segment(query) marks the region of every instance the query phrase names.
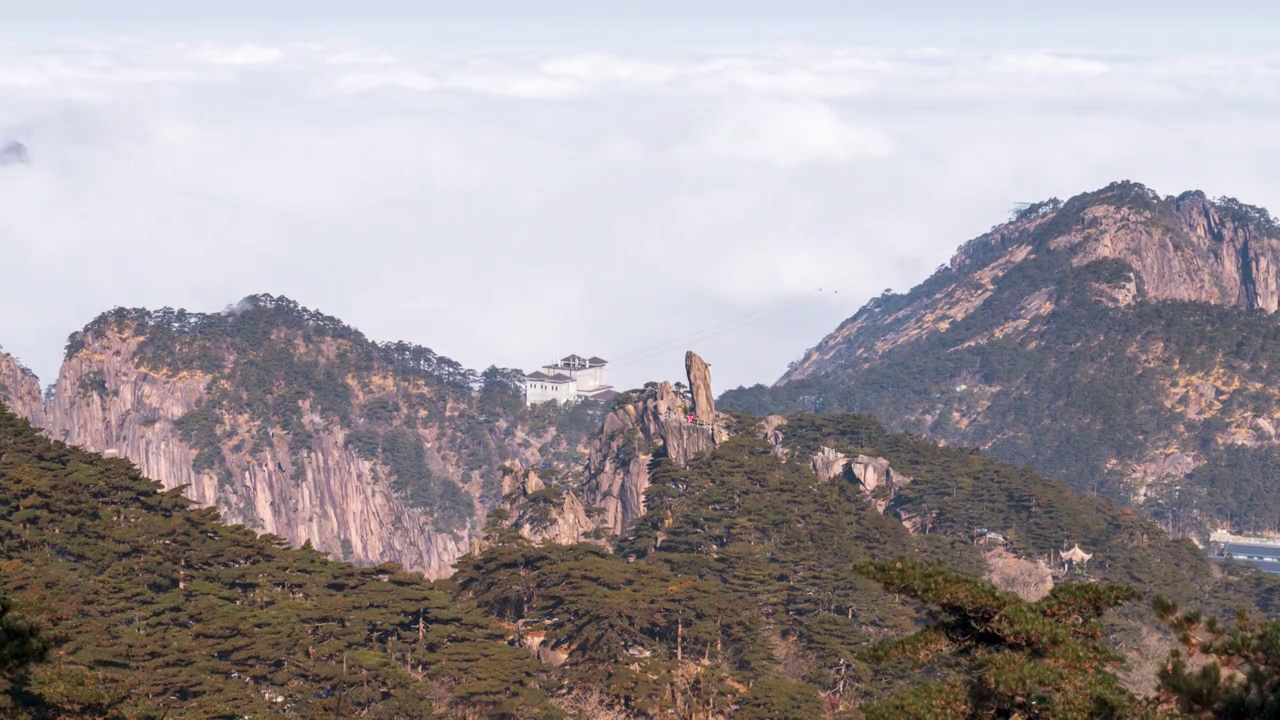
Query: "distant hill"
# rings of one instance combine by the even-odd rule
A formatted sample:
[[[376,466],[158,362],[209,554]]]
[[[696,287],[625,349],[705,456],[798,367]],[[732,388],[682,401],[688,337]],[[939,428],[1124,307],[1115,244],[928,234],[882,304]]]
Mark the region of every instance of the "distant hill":
[[[28,149],[22,143],[15,141],[9,141],[7,142],[0,142],[0,166],[24,164],[28,163],[30,159]]]
[[[339,320],[281,297],[257,294],[220,313],[119,308],[103,314],[71,336],[53,396],[41,401],[38,381],[5,355],[0,354],[0,397],[55,438],[80,447],[131,459],[149,476],[220,512],[226,520],[283,537],[295,545],[307,542],[339,558],[367,564],[393,561],[436,578],[448,574],[454,561],[468,550],[489,509],[501,502],[504,492],[501,468],[510,463],[549,468],[580,460],[586,435],[596,429],[603,407],[589,402],[569,410],[525,407],[521,372],[493,367],[478,373],[425,347],[401,342],[377,344]]]
[[[0,414],[0,597],[13,599],[13,612],[37,624],[54,645],[51,657],[22,676],[0,676],[0,704],[19,717],[369,717],[576,718],[705,718],[836,717],[892,695],[918,679],[909,664],[875,660],[876,643],[908,637],[933,617],[858,571],[869,560],[932,562],[1032,598],[1075,582],[1114,580],[1216,612],[1274,613],[1275,580],[1231,565],[1215,568],[1191,542],[1172,539],[1151,522],[999,460],[885,430],[871,418],[847,415],[723,418],[713,446],[688,444],[707,429],[676,418],[647,438],[620,418],[647,417],[675,395],[659,383],[617,408],[590,442],[593,455],[610,454],[599,475],[572,476],[509,501],[523,518],[567,504],[570,493],[617,487],[645,494],[640,511],[619,537],[578,544],[536,543],[493,511],[475,553],[462,558],[454,577],[434,584],[389,564],[360,569],[235,525],[140,476],[135,466],[48,440],[6,410]],[[1109,615],[1106,642],[1131,661],[1132,687],[1143,690],[1172,642],[1143,604]]]
[[[1197,533],[1222,522],[1244,531],[1275,529],[1280,522],[1280,434],[1280,227],[1267,211],[1228,198],[1212,200],[1197,191],[1164,197],[1136,183],[1123,182],[1063,202],[1053,199],[1025,208],[1011,221],[962,246],[950,263],[907,294],[886,294],[870,302],[795,363],[774,387],[738,388],[723,395],[723,407],[754,412],[851,411],[873,413],[892,428],[927,435],[951,444],[978,447],[993,455],[1061,479],[1079,491],[1135,503],[1175,533]]]

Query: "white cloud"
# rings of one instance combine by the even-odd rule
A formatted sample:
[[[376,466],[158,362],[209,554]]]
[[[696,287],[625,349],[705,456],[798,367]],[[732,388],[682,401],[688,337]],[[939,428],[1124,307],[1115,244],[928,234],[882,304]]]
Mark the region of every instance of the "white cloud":
[[[1039,77],[1061,75],[1076,75],[1093,76],[1111,72],[1112,68],[1106,63],[1098,60],[1040,52],[999,55],[993,60],[998,69]]]
[[[229,47],[206,47],[196,53],[196,57],[204,61],[217,65],[239,66],[272,64],[282,59],[285,55],[284,51],[279,48],[254,45],[240,45]]]
[[[440,86],[439,82],[424,73],[406,69],[390,69],[382,71],[345,72],[332,80],[332,90],[341,94],[358,94],[380,89],[391,88],[416,91],[426,91],[435,90]]]
[[[1080,192],[1128,176],[1171,194],[1194,186],[1280,209],[1273,169],[1280,160],[1277,57],[811,46],[708,48],[638,54],[612,48],[435,47],[392,43],[169,44],[112,40],[39,46],[0,45],[0,140],[20,139],[30,147],[32,165],[0,169],[1,342],[51,380],[65,335],[112,305],[181,306],[214,312],[253,292],[280,292],[343,318],[377,338],[418,340],[471,365],[525,365],[572,351],[632,360],[618,370],[621,385],[679,373],[682,347],[665,347],[665,338],[691,335],[716,365],[718,383],[767,381],[870,296],[920,281],[960,243],[999,221],[1012,202]]]
[[[550,58],[541,64],[540,69],[549,76],[567,78],[590,84],[618,83],[625,84],[649,84],[669,82],[681,74],[680,68],[670,65],[632,60],[614,55],[601,53],[588,53]]]
[[[828,106],[813,102],[766,101],[735,104],[724,108],[696,142],[692,151],[722,157],[764,162],[787,168],[814,162],[842,162],[871,157],[884,157],[892,151],[893,143],[885,134],[876,128],[849,123]]]
[[[345,50],[332,55],[326,60],[329,64],[342,66],[359,65],[371,65],[378,66],[394,64],[398,61],[394,56],[386,53],[369,51]]]

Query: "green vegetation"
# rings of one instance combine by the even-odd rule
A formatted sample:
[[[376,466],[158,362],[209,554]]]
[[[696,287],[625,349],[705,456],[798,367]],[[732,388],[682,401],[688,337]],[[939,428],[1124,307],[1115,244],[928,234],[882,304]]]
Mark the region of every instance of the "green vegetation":
[[[820,446],[887,457],[895,470],[913,476],[881,514],[847,476],[820,482],[803,462],[780,460],[766,443],[745,432],[682,468],[666,457],[653,461],[646,513],[614,547],[535,545],[491,517],[484,551],[462,559],[452,580],[431,584],[389,565],[358,569],[218,521],[213,510],[194,510],[175,492],[162,492],[125,461],[106,459],[45,440],[14,416],[0,412],[0,594],[13,601],[0,606],[0,702],[16,718],[202,716],[395,717],[550,718],[583,706],[639,718],[1135,717],[1209,701],[1207,681],[1172,660],[1163,678],[1167,708],[1133,697],[1115,678],[1115,637],[1147,618],[1137,603],[1117,614],[1106,611],[1141,594],[1170,596],[1189,606],[1271,613],[1275,583],[1230,566],[1210,588],[1208,560],[1185,542],[1169,540],[1156,526],[1004,463],[885,430],[868,417],[797,416],[782,431],[798,458]],[[985,570],[979,549],[968,539],[975,526],[1001,529],[1022,555],[1041,555],[1069,540],[1086,544],[1096,557],[1040,602],[1025,602],[974,579]],[[910,535],[894,514],[933,512],[929,535]],[[535,506],[559,504],[563,489],[553,486],[525,498]],[[1222,681],[1214,707],[1226,708],[1242,690]],[[1223,639],[1210,649],[1225,654],[1242,647]],[[1258,688],[1274,684],[1267,665],[1256,677]],[[1280,632],[1251,624],[1242,633]]]
[[[1078,718],[1101,708],[1119,718],[1140,705],[1110,672],[1118,644],[1159,623],[1141,603],[1104,617],[1104,610],[1143,595],[1163,595],[1220,612],[1270,609],[1276,582],[1232,567],[1214,584],[1201,581],[1214,573],[1202,552],[1185,540],[1172,540],[1155,525],[1097,499],[1075,496],[1064,485],[967,450],[950,449],[907,435],[889,433],[868,417],[833,415],[793,417],[781,431],[801,459],[820,446],[889,458],[894,469],[914,477],[880,514],[848,477],[820,483],[803,462],[781,462],[763,442],[742,434],[683,468],[664,458],[652,464],[646,511],[610,553],[596,545],[538,546],[495,523],[483,554],[463,558],[454,579],[460,596],[568,657],[551,675],[562,687],[601,689],[613,705],[645,717],[671,710],[683,718],[734,707],[733,717],[817,717],[858,709],[869,717],[1014,717],[1012,708],[1044,702],[1045,713],[1022,716]],[[976,528],[996,528],[1009,536],[1009,548],[1024,556],[1039,557],[1079,542],[1095,554],[1046,600],[1029,604],[976,580],[986,569],[981,549],[970,540]],[[886,651],[942,633],[950,644],[914,658]],[[931,514],[929,535],[909,535],[893,514]],[[958,715],[910,714],[940,696]],[[942,608],[926,616],[924,635],[918,607],[898,595]],[[886,563],[897,557],[910,576],[895,574]],[[1030,689],[1059,686],[1065,691],[1028,695]],[[959,609],[943,596],[962,595]],[[918,687],[921,676],[937,681]]]
[[[1063,483],[1048,481],[1032,471],[989,458],[976,451],[942,447],[932,441],[911,435],[890,433],[873,419],[865,416],[834,414],[793,416],[783,430],[786,442],[807,457],[824,445],[849,454],[889,458],[894,470],[915,479],[891,500],[887,512],[929,519],[929,533],[956,538],[969,538],[978,527],[993,530],[1007,537],[1012,550],[1031,558],[1066,549],[1077,543],[1097,554],[1088,571],[1093,576],[1137,585],[1145,590],[1181,597],[1183,592],[1192,590],[1185,579],[1188,571],[1210,573],[1202,551],[1186,539],[1172,539],[1151,522],[1117,511],[1108,501],[1076,495]],[[1208,597],[1196,596],[1198,602],[1209,602]]]
[[[219,426],[220,420],[212,404],[205,403],[175,421],[175,427],[181,440],[197,452],[193,462],[193,468],[198,472],[222,468],[225,462],[219,436]]]
[[[101,399],[105,399],[109,394],[104,375],[101,371],[92,371],[81,377],[78,384],[78,390],[81,397],[97,396]]]
[[[864,565],[859,570],[882,583],[886,589],[918,599],[937,612],[927,627],[911,635],[882,644],[873,653],[885,659],[907,659],[916,669],[933,668],[924,681],[865,709],[868,720],[891,720],[897,718],[1051,718],[1069,720],[1137,718],[1145,715],[1138,699],[1108,670],[1122,659],[1100,642],[1105,630],[1100,620],[1106,611],[1137,599],[1138,593],[1124,585],[1071,583],[1056,587],[1047,597],[1033,603],[935,566],[896,561]]]
[[[473,512],[470,500],[462,489],[452,482],[436,478],[428,468],[425,448],[422,440],[414,431],[401,427],[389,429],[381,438],[381,449],[379,457],[390,469],[394,479],[393,486],[411,504],[436,510],[438,520],[447,526],[460,524],[470,518]]]
[[[914,544],[900,524],[879,515],[846,483],[818,483],[803,465],[781,463],[756,441],[741,437],[683,469],[666,459],[655,461],[647,513],[612,554],[594,545],[536,546],[509,531],[495,529],[487,552],[463,559],[454,578],[462,599],[473,601],[498,618],[545,637],[544,645],[569,652],[557,673],[567,686],[601,688],[615,704],[650,717],[672,709],[681,717],[720,712],[740,704],[741,717],[768,717],[780,707],[813,708],[822,689],[850,695],[871,676],[858,651],[873,636],[912,628],[913,610],[896,605],[876,584],[851,572],[855,561],[885,556]],[[740,687],[764,685],[740,699]],[[765,690],[786,687],[790,690],[779,696]]]
[[[12,677],[32,663],[43,661],[47,654],[48,645],[42,637],[40,629],[37,625],[18,616],[12,610],[12,602],[5,598],[0,598],[0,678]]]
[[[221,524],[213,510],[194,510],[175,492],[163,492],[125,461],[106,459],[45,440],[7,411],[0,411],[0,592],[13,600],[0,605],[0,699],[10,717],[55,718],[261,717],[281,713],[304,717],[424,717],[434,708],[455,717],[533,717],[552,712],[536,685],[536,665],[526,652],[505,645],[502,634],[471,607],[421,579],[389,565],[363,569],[329,561],[309,547],[286,550],[280,540]],[[41,639],[53,644],[47,660],[18,675],[14,670],[39,656]]]
[[[548,438],[539,450],[547,463],[558,466],[576,460],[582,440],[597,427],[604,408],[600,403],[582,403],[573,407],[525,408],[521,371],[492,367],[478,374],[427,348],[406,343],[375,343],[337,319],[303,307],[285,298],[258,294],[219,314],[200,314],[166,308],[158,311],[119,309],[103,314],[68,340],[68,356],[112,332],[142,338],[133,360],[141,368],[163,375],[197,374],[208,377],[205,402],[176,421],[177,434],[196,452],[193,465],[196,471],[214,473],[227,483],[248,464],[266,461],[300,477],[307,456],[319,449],[317,436],[335,426],[346,431],[345,445],[366,459],[382,463],[392,484],[409,504],[427,509],[440,530],[455,530],[472,522],[477,510],[467,492],[445,474],[431,472],[432,462],[454,465],[464,474],[476,473],[483,481],[482,503],[499,503],[502,486],[496,468],[511,459],[520,432]],[[80,380],[80,393],[106,396],[108,389],[101,371],[91,371]],[[439,459],[430,458],[427,446],[430,438],[438,439]]]
[[[1198,612],[1179,612],[1176,604],[1157,598],[1156,610],[1178,634],[1185,651],[1175,651],[1160,672],[1161,689],[1176,708],[1189,717],[1246,720],[1280,717],[1280,621],[1260,622],[1241,615],[1230,627]],[[1198,669],[1192,669],[1189,659],[1200,660]]]
[[[1246,479],[1231,476],[1232,469],[1271,467],[1270,451],[1227,450],[1229,423],[1248,426],[1251,416],[1270,417],[1280,404],[1274,389],[1280,382],[1280,322],[1274,314],[1196,303],[1145,302],[1141,279],[1123,260],[1103,259],[1076,266],[1072,249],[1049,244],[1083,225],[1085,209],[1102,204],[1150,212],[1148,223],[1172,227],[1178,224],[1174,198],[1160,198],[1136,183],[1118,183],[1097,192],[1072,198],[1034,227],[982,237],[961,249],[964,270],[943,269],[909,293],[875,298],[842,325],[859,322],[861,327],[848,341],[834,348],[823,373],[776,387],[738,388],[720,398],[725,409],[756,414],[803,412],[873,414],[892,428],[937,437],[951,444],[982,448],[986,453],[1065,481],[1076,491],[1129,503],[1133,489],[1124,481],[1135,464],[1148,461],[1153,451],[1175,445],[1204,456],[1209,464],[1189,478],[1174,477],[1164,500],[1149,507],[1154,516],[1180,533],[1201,531],[1213,521],[1228,519],[1241,530],[1276,529],[1280,499]],[[903,328],[889,316],[951,287],[977,291],[969,272],[989,265],[1016,244],[1030,245],[1035,251],[996,280],[994,290],[978,310],[944,329],[875,356],[874,343]],[[1213,376],[1232,389],[1208,400],[1213,412],[1190,418],[1185,410],[1186,381]],[[1226,199],[1218,206],[1238,222],[1277,235],[1266,211]],[[1019,317],[1031,297],[1052,305],[1047,315],[1034,319],[1024,333],[992,334]],[[1101,302],[1108,291],[1136,284],[1138,303],[1120,308]],[[873,353],[874,360],[858,357],[858,351]]]

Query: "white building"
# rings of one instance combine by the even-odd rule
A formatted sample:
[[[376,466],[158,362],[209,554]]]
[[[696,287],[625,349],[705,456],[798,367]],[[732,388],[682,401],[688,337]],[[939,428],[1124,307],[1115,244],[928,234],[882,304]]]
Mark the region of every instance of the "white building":
[[[601,400],[610,400],[617,395],[605,381],[605,368],[608,362],[598,357],[585,358],[575,355],[570,355],[554,363],[542,366],[539,370],[525,376],[526,401],[529,406],[549,401],[561,403],[571,402],[586,398]]]

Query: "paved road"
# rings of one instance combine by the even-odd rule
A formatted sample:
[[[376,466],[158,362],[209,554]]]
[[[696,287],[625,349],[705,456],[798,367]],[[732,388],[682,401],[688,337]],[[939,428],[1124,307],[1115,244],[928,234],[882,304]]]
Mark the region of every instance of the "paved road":
[[[1226,543],[1223,549],[1224,554],[1231,556],[1237,561],[1257,567],[1265,572],[1280,574],[1280,546],[1268,545],[1249,545],[1238,543]],[[1220,562],[1225,558],[1218,556],[1211,556],[1211,560]]]

